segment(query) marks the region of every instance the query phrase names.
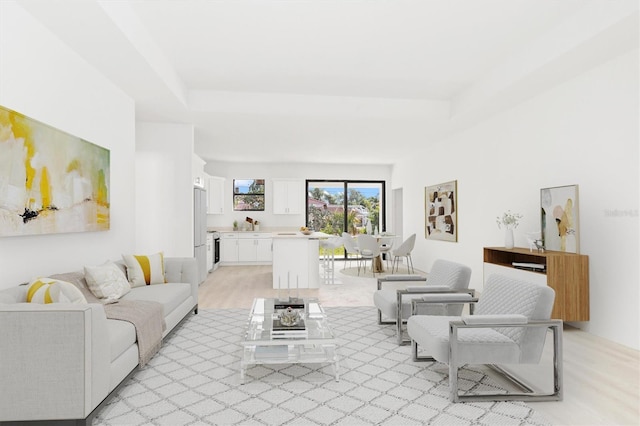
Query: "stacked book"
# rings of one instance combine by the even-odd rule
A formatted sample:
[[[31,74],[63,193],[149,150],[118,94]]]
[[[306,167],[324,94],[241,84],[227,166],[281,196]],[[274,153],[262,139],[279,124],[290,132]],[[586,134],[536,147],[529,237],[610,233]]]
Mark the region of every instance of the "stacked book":
[[[308,334],[304,321],[301,319],[296,325],[288,326],[282,325],[279,319],[275,318],[274,317],[271,332],[271,339],[297,339],[306,338]]]
[[[296,309],[304,309],[305,305],[304,300],[299,298],[289,298],[284,300],[280,300],[276,299],[274,303],[274,310],[280,310],[289,308]]]

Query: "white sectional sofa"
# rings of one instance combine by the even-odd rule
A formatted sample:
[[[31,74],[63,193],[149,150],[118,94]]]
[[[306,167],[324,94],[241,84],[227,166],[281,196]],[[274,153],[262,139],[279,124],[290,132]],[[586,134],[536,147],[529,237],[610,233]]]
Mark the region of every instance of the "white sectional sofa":
[[[75,304],[48,304],[26,303],[26,285],[0,290],[0,424],[14,424],[20,422],[41,422],[45,424],[91,424],[92,419],[118,388],[139,368],[139,357],[135,327],[131,323],[107,318],[104,305],[97,303]],[[198,283],[196,262],[194,258],[164,258],[166,284],[135,287],[121,299],[157,301],[162,304],[166,327],[163,337],[175,329],[192,311],[197,315]]]

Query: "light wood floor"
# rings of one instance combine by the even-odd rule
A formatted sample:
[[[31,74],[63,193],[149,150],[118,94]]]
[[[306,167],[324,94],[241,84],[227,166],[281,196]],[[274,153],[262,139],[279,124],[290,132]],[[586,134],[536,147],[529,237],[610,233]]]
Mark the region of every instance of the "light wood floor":
[[[566,325],[563,335],[564,400],[560,402],[547,402],[529,403],[555,425],[640,425],[640,390],[639,386],[640,370],[640,359],[639,352]],[[254,297],[277,297],[277,290],[272,289],[271,266],[222,266],[208,276],[207,280],[199,288],[199,308],[250,308]],[[324,306],[373,306],[373,293],[376,287],[376,279],[352,277],[336,271],[336,285],[322,284],[319,289],[300,290],[300,296],[317,297]],[[528,372],[531,377],[539,374],[534,366]],[[336,269],[343,267],[338,261]],[[544,374],[550,374],[545,369]]]

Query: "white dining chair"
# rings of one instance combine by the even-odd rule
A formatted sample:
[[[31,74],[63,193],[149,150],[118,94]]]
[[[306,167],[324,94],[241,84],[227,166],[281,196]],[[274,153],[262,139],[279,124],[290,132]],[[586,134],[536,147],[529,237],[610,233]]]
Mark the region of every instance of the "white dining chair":
[[[412,234],[396,249],[393,252],[392,274],[394,271],[394,265],[396,271],[398,271],[399,265],[399,259],[402,257],[406,257],[407,261],[407,272],[411,274],[415,273],[411,256],[411,253],[415,246],[416,234]]]
[[[360,272],[360,251],[354,238],[347,232],[342,233],[343,244],[345,248],[346,257],[349,262],[349,266],[351,267],[351,261],[356,260],[358,271],[358,276]]]
[[[371,265],[371,270],[374,276],[376,273],[374,263],[377,257],[380,256],[380,247],[378,241],[372,235],[366,234],[360,234],[356,236],[358,248],[360,252],[360,256],[363,262],[363,269],[366,274],[366,261],[370,259]]]

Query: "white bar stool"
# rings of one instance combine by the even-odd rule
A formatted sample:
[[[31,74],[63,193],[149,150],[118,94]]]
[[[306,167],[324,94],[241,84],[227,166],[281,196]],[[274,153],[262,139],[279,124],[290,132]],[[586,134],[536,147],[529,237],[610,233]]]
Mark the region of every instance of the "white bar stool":
[[[319,241],[320,246],[323,250],[323,276],[325,284],[331,285],[335,285],[335,249],[343,245],[343,241],[342,237],[330,237],[332,238],[324,239]]]

